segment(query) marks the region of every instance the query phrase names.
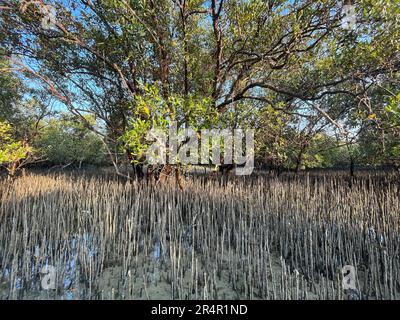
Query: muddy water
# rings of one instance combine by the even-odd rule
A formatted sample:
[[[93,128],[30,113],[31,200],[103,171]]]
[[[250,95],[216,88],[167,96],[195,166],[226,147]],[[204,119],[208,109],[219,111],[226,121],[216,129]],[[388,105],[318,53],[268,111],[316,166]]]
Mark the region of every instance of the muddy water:
[[[207,299],[211,298],[228,299],[246,299],[245,295],[233,287],[229,270],[222,270],[215,279],[215,287],[207,288],[207,276],[201,262],[196,259],[194,268],[199,281],[194,283],[190,270],[183,271],[181,276],[177,278],[179,282],[179,294],[170,276],[171,268],[171,260],[168,253],[163,252],[161,242],[156,241],[146,257],[144,254],[135,257],[134,262],[128,267],[107,262],[98,274],[90,274],[89,280],[82,275],[84,271],[80,259],[88,261],[90,267],[99,251],[93,246],[93,237],[86,233],[82,235],[73,235],[70,240],[68,250],[64,252],[64,258],[50,264],[51,256],[42,255],[43,250],[37,245],[30,257],[31,265],[29,277],[25,274],[13,275],[9,268],[5,268],[2,273],[0,292],[0,299],[51,299],[68,300],[91,299],[175,299],[178,295],[180,299]],[[282,275],[287,276],[282,264],[274,257],[272,261],[270,279],[275,290],[279,291]],[[192,253],[191,245],[186,243],[184,247],[187,255]],[[311,291],[307,293],[307,297],[312,299],[318,298]],[[55,286],[51,289],[51,280],[52,275],[55,279]],[[24,269],[21,264],[13,269]],[[48,271],[54,266],[54,274]],[[261,296],[254,296],[253,299],[261,299]],[[205,279],[201,279],[204,274]]]
[[[399,299],[400,263],[398,258],[400,215],[398,182],[393,183],[386,178],[380,182],[362,180],[351,187],[339,177],[324,177],[311,182],[310,177],[271,179],[264,177],[224,180],[194,178],[186,181],[186,189],[182,191],[174,185],[150,186],[144,183],[127,183],[100,176],[35,175],[20,178],[11,184],[0,183],[0,299],[347,299],[346,293],[343,289],[341,270],[344,265],[352,265],[358,272],[356,298]]]
[[[65,252],[65,259],[59,262],[55,261],[56,268],[54,274],[48,271],[53,265],[49,264],[50,257],[41,256],[40,249],[37,245],[30,258],[32,262],[30,281],[26,281],[21,275],[13,275],[9,267],[3,270],[0,292],[0,299],[60,299],[65,300],[86,299],[174,299],[173,286],[169,277],[170,260],[168,254],[161,254],[161,242],[156,242],[148,256],[141,255],[135,258],[135,262],[125,271],[123,266],[106,263],[106,267],[90,281],[84,280],[80,275],[82,267],[79,261],[84,251],[85,259],[90,261],[95,259],[96,251],[91,242],[92,237],[87,234],[71,236],[69,251]],[[229,283],[227,272],[223,272],[216,282],[217,286],[215,290],[221,299],[238,299],[241,295],[236,292]],[[190,273],[186,272],[182,277],[182,290],[189,293],[184,298],[209,298],[206,291],[201,292],[191,284]],[[47,288],[51,283],[50,276],[55,276],[55,288]],[[190,245],[185,249],[190,253]],[[190,295],[189,288],[193,289]]]

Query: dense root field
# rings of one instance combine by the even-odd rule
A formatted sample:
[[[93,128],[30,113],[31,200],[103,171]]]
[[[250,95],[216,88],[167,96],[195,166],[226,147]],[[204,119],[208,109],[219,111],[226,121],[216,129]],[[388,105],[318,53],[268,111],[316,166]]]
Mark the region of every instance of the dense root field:
[[[49,175],[35,174],[19,178],[11,183],[2,180],[0,187],[0,299],[264,299],[400,299],[400,222],[399,185],[394,175],[384,174],[371,177],[365,174],[351,181],[338,173],[272,177],[268,176],[217,178],[199,176],[188,178],[185,191],[181,191],[171,183],[160,186],[150,186],[145,183],[126,183],[108,175],[70,174]],[[356,290],[343,290],[341,269],[347,264],[356,268]],[[42,285],[44,266],[55,267],[55,289],[43,290]]]

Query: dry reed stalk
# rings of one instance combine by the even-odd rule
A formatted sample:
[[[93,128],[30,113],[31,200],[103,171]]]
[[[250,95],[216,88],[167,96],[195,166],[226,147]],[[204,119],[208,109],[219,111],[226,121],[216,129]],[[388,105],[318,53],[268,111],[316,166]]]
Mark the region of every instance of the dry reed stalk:
[[[50,297],[95,298],[152,298],[156,287],[164,291],[164,298],[190,299],[195,298],[306,299],[345,299],[346,295],[341,286],[341,268],[347,264],[355,265],[358,273],[357,287],[363,299],[398,299],[400,286],[399,235],[400,222],[399,185],[394,176],[388,174],[360,176],[354,180],[351,187],[341,173],[329,175],[316,173],[296,176],[286,175],[276,178],[262,176],[225,178],[198,176],[190,177],[185,183],[186,189],[181,191],[172,185],[151,186],[139,181],[129,184],[111,175],[40,174],[28,175],[6,184],[0,183],[0,283],[7,283],[6,288],[0,287],[0,298],[8,299]],[[40,270],[46,263],[57,268],[57,289],[54,293],[40,290]]]

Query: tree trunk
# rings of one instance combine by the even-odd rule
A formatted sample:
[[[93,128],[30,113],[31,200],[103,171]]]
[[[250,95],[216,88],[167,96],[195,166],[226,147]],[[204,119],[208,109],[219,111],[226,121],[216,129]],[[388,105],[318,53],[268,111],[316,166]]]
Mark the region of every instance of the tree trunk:
[[[134,176],[138,178],[139,179],[143,179],[145,176],[145,174],[143,170],[143,166],[142,164],[138,164],[132,163],[133,173],[134,171]]]
[[[175,175],[176,181],[181,191],[182,190],[184,189],[184,182],[182,176],[181,178],[180,169],[178,166],[175,170]]]
[[[7,167],[8,177],[9,180],[11,180],[15,179],[18,169],[19,161],[14,161],[11,165]]]
[[[300,170],[301,162],[301,158],[299,158],[301,157],[297,158],[296,163],[295,171],[297,174]]]
[[[234,164],[222,164],[218,166],[218,172],[222,174],[222,175],[227,174],[229,174],[235,169],[236,165]]]
[[[143,171],[143,164],[138,163],[134,160],[137,160],[132,153],[128,150],[126,150],[126,153],[129,161],[132,167],[133,171],[135,177],[139,179],[143,179],[145,177],[145,173]]]
[[[162,168],[157,181],[160,183],[165,183],[166,181],[171,175],[174,170],[174,168],[172,165],[168,164],[166,164]],[[179,167],[178,165],[175,169],[175,178],[176,182],[178,185],[180,190],[184,190],[184,180],[181,175],[181,172]]]
[[[297,157],[296,162],[295,172],[298,173],[300,170],[301,165],[304,152],[305,152],[305,148],[302,148],[299,153]]]
[[[350,177],[354,177],[355,171],[355,163],[354,158],[351,158],[350,161]]]
[[[165,164],[160,173],[159,179],[158,180],[160,183],[164,183],[170,175],[172,173],[173,169],[172,165],[168,164]]]

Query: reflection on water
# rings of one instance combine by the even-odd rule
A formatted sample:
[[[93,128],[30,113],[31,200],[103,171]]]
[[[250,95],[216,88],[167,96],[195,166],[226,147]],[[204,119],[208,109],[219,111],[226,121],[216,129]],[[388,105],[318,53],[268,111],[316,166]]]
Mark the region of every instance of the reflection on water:
[[[237,180],[191,178],[183,192],[173,186],[166,185],[155,187],[139,181],[127,183],[103,177],[69,176],[62,175],[48,176],[40,175],[18,179],[14,184],[0,185],[0,299],[276,299],[346,299],[340,276],[343,263],[357,267],[357,285],[364,296],[381,299],[398,298],[399,261],[397,257],[399,216],[398,197],[398,184],[361,179],[350,188],[348,182],[338,177],[286,177],[270,179],[263,176]],[[44,290],[41,282],[54,285],[55,289]],[[52,274],[43,270],[53,267],[55,271],[54,282]]]
[[[140,272],[132,272],[132,267],[126,273],[121,266],[107,263],[107,267],[97,272],[93,266],[99,251],[95,246],[96,239],[88,233],[79,235],[73,235],[70,239],[69,244],[60,259],[56,259],[50,254],[43,254],[43,252],[51,252],[52,247],[49,243],[46,248],[42,248],[38,245],[31,251],[27,250],[28,260],[30,264],[28,275],[24,272],[24,277],[20,276],[25,270],[22,259],[18,259],[17,263],[12,268],[8,267],[2,269],[0,280],[0,299],[64,299],[69,300],[98,298],[102,299],[119,298],[133,298],[134,290],[127,297],[126,293],[130,284],[132,288],[132,282],[142,282],[137,280]],[[138,259],[134,260],[139,262],[141,271],[146,270],[148,273],[145,280],[157,284],[157,275],[160,276],[161,258],[161,242],[156,240],[147,258],[143,253]],[[56,281],[57,285],[55,289],[43,289],[42,285],[43,277],[47,274],[40,272],[52,265],[56,271]],[[169,256],[167,252],[161,259],[165,262]],[[85,277],[85,269],[89,265],[89,274]],[[136,273],[136,279],[132,280],[132,274]],[[17,270],[17,275],[10,269]],[[140,293],[145,294],[142,289]]]
[[[37,245],[32,251],[26,250],[24,258],[14,259],[14,265],[10,267],[6,267],[2,269],[0,292],[0,299],[14,298],[23,299],[49,298],[66,299],[70,300],[74,299],[81,298],[85,291],[80,288],[86,284],[82,277],[80,277],[82,268],[81,261],[92,261],[96,254],[93,238],[89,233],[83,233],[85,234],[72,236],[62,256],[57,258],[52,252],[54,249],[54,244],[49,244],[44,248]],[[47,290],[42,288],[43,277],[47,274],[42,271],[50,269],[47,267],[55,267],[55,272],[57,286],[55,290]],[[26,263],[30,265],[27,273]],[[42,253],[47,252],[47,254]]]

